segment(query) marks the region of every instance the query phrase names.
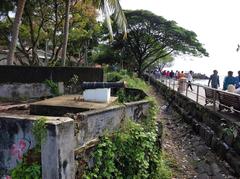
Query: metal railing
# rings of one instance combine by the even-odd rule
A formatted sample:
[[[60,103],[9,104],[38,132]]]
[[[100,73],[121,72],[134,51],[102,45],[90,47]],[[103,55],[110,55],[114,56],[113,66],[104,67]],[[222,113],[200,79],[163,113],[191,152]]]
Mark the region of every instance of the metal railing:
[[[202,84],[191,83],[193,90],[193,91],[188,88],[187,89],[187,84],[186,80],[181,82],[184,84],[179,84],[179,80],[178,80],[171,78],[167,78],[162,76],[157,78],[153,75],[148,76],[155,79],[159,81],[168,87],[175,91],[177,91],[183,95],[184,95],[194,101],[204,106],[208,106],[208,107],[213,109],[213,111],[216,111],[220,109],[220,106],[232,112],[232,113],[236,113],[240,114],[240,111],[237,109],[233,108],[233,106],[230,106],[226,104],[220,103],[218,97],[217,97],[219,93],[224,94],[226,94],[236,96],[237,99],[239,99],[239,107],[240,105],[240,95],[235,93],[232,93],[217,89],[211,88],[207,86],[201,85]],[[208,91],[212,92],[212,96],[211,98],[207,97],[206,92],[207,91]],[[211,106],[209,105],[210,103],[211,105]],[[184,85],[182,86],[179,85]]]

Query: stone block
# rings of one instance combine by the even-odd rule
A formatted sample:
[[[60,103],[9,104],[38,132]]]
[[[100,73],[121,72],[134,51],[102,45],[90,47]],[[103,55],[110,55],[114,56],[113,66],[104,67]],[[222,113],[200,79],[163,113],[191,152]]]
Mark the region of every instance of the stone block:
[[[220,141],[218,144],[217,153],[221,156],[219,157],[226,158],[226,154],[229,149],[230,149],[228,145],[224,142]]]
[[[240,174],[240,157],[237,153],[232,150],[229,150],[226,154],[226,159],[227,161],[235,171],[239,176]]]
[[[223,136],[224,142],[230,146],[233,144],[234,137],[232,133],[227,133],[223,134]]]
[[[193,130],[197,133],[195,134],[199,134],[200,126],[196,119],[193,119],[192,122],[192,126]]]
[[[202,125],[200,125],[199,133],[202,139],[205,139],[205,130],[206,130],[204,126]]]
[[[204,139],[206,144],[210,147],[211,147],[212,138],[214,134],[214,133],[211,129],[207,129],[206,131],[205,129],[205,135]]]
[[[214,135],[212,138],[211,143],[211,148],[215,151],[217,151],[219,142],[220,142],[220,139],[218,138]]]

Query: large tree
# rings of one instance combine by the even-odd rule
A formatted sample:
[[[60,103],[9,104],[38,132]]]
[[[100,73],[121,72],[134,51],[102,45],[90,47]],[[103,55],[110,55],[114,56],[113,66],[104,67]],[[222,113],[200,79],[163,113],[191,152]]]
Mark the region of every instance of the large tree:
[[[182,54],[187,54],[195,56],[208,56],[208,54],[201,43],[198,41],[197,36],[194,32],[190,31],[178,26],[176,22],[167,20],[148,11],[143,10],[139,10],[135,11],[126,11],[125,13],[128,23],[128,37],[126,40],[122,40],[118,34],[113,44],[117,49],[124,49],[123,52],[129,54],[135,64],[136,69],[139,76],[150,66],[160,59],[167,56]]]
[[[16,60],[16,64],[27,65],[47,65],[51,66],[60,65],[59,60],[60,54],[63,44],[63,32],[65,9],[65,0],[28,0],[25,6],[21,25],[19,31],[19,43],[17,47]],[[68,43],[69,45],[68,52],[69,55],[73,56],[83,50],[83,42],[90,39],[97,30],[99,25],[96,20],[98,14],[95,8],[89,3],[84,3],[79,0],[77,1],[72,1],[70,8],[71,15],[69,19],[69,39]],[[0,7],[0,13],[2,16],[0,23],[0,45],[6,46],[10,43],[9,38],[10,35],[9,30],[13,23],[12,18],[8,16],[8,11],[12,11],[9,7],[15,6],[14,0],[9,2],[9,6]],[[40,52],[44,54],[44,51],[48,52],[46,55],[45,60],[39,59],[39,54]]]
[[[7,64],[9,65],[13,65],[14,57],[14,55],[17,43],[19,31],[20,23],[21,25],[21,20],[25,4],[26,0],[18,0],[17,4],[17,8],[14,21],[12,28],[11,39],[10,45],[9,47],[9,51],[7,59]]]
[[[121,29],[124,34],[124,37],[126,37],[126,19],[120,4],[119,1],[120,0],[92,0],[93,5],[98,9],[100,9],[104,15],[109,31],[110,37],[112,40],[113,36],[113,35],[111,23],[111,19],[110,17],[111,13],[113,13],[115,17],[116,23],[120,29]],[[65,0],[66,4],[65,16],[64,33],[63,32],[64,38],[64,40],[62,52],[62,65],[65,66],[68,38],[69,18],[70,0]],[[87,51],[86,48],[85,51]],[[88,2],[90,1],[85,1]]]

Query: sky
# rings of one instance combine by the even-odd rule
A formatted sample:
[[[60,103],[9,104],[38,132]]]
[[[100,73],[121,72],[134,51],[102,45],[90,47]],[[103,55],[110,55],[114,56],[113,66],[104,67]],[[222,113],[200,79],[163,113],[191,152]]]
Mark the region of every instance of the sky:
[[[163,16],[166,20],[173,20],[177,22],[179,26],[181,26],[188,30],[194,31],[197,35],[199,40],[204,46],[209,53],[209,57],[198,58],[189,56],[181,56],[176,57],[172,67],[169,69],[187,71],[192,70],[197,73],[203,73],[210,75],[214,69],[218,70],[220,76],[225,76],[229,70],[233,71],[235,76],[237,75],[237,71],[240,70],[240,51],[236,52],[237,44],[240,44],[240,0],[121,0],[120,2],[123,8],[123,9],[134,10],[139,9],[148,10],[157,15]]]

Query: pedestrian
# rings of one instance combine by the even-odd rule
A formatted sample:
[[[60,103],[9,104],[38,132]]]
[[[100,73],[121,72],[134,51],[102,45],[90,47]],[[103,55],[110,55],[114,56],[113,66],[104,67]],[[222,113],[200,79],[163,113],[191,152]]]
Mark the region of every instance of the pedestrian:
[[[191,84],[193,80],[192,74],[193,76],[193,71],[191,71],[188,73],[187,82],[187,90],[190,86],[191,91],[193,91],[192,86],[192,84]]]
[[[233,77],[233,72],[232,71],[228,71],[228,77],[227,75],[224,79],[223,88],[223,90],[227,90],[228,86],[231,85],[236,85],[236,79],[237,78]]]
[[[238,76],[236,78],[236,88],[240,88],[240,71],[238,71]]]
[[[174,73],[172,69],[169,75],[171,79],[174,77]]]
[[[211,87],[217,89],[218,89],[219,85],[220,87],[218,72],[217,70],[214,70],[212,75],[210,77],[208,82],[208,86],[209,86],[211,82]]]
[[[185,78],[185,75],[183,71],[180,72],[182,73],[179,73],[178,79]]]

